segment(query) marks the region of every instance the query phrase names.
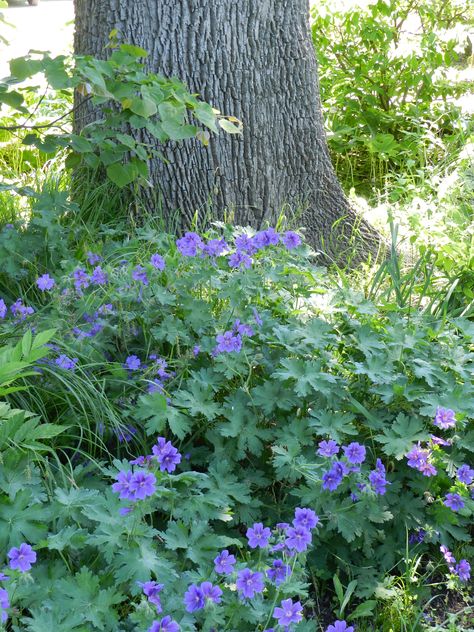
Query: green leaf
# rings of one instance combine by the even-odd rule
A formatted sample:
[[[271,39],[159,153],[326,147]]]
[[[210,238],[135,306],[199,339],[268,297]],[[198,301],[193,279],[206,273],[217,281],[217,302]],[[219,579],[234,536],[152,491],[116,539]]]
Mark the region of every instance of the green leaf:
[[[398,460],[404,457],[417,441],[426,441],[430,435],[424,428],[424,424],[419,418],[413,417],[411,418],[404,414],[400,413],[390,427],[386,428],[383,433],[375,435],[375,439],[383,445],[383,451],[389,456],[393,456]]]
[[[119,163],[113,163],[115,164],[108,165],[106,169],[107,175],[111,181],[115,183],[119,188],[123,188],[135,180],[137,175],[135,168],[131,164],[127,164],[123,165]]]
[[[242,134],[243,130],[242,123],[236,119],[233,123],[230,119],[223,118],[219,118],[218,123],[221,128],[226,132],[230,134]]]
[[[129,109],[137,115],[147,119],[157,113],[158,109],[154,101],[147,98],[143,98],[135,97],[130,101]]]
[[[347,616],[347,620],[351,621],[358,618],[368,617],[373,615],[373,611],[377,604],[377,600],[368,600],[358,605],[355,609],[351,614]]]

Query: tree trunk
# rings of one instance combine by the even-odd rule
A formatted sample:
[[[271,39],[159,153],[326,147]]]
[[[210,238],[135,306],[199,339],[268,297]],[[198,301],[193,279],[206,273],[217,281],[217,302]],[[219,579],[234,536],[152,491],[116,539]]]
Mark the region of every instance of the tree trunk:
[[[142,47],[150,53],[146,63],[151,71],[182,79],[193,92],[225,114],[235,116],[244,122],[243,135],[212,134],[209,146],[205,147],[195,140],[168,145],[163,152],[169,160],[168,164],[155,160],[150,163],[150,173],[154,188],[144,192],[150,204],[159,199],[165,219],[171,219],[179,209],[181,227],[187,227],[197,212],[199,218],[230,219],[237,224],[259,227],[275,223],[283,209],[286,215],[300,214],[296,223],[306,228],[308,242],[338,259],[354,249],[353,236],[357,226],[358,243],[373,250],[378,241],[377,233],[351,210],[333,170],[324,133],[315,55],[309,29],[308,0],[75,0],[76,20],[75,53],[104,57],[109,32],[116,28],[122,40]]]

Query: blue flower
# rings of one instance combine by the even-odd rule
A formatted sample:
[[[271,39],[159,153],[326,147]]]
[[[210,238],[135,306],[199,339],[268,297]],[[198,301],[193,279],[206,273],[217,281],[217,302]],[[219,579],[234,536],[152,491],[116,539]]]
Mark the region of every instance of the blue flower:
[[[146,271],[144,267],[140,265],[137,265],[132,271],[132,279],[138,281],[144,285],[147,286],[149,283],[146,273]]]
[[[80,292],[84,289],[90,286],[90,277],[83,268],[79,268],[74,271],[73,275],[74,281],[74,285],[77,291]]]
[[[440,407],[438,406],[433,424],[443,429],[446,429],[454,427],[456,423],[455,414],[453,410]]]
[[[173,620],[172,620],[170,616],[166,616],[159,621],[154,621],[148,631],[149,632],[179,632],[180,629],[178,624]]]
[[[98,263],[102,260],[102,257],[100,255],[93,253],[89,251],[87,254],[87,259],[89,264],[93,266],[94,265]]]
[[[352,464],[360,464],[364,462],[366,454],[366,448],[362,445],[357,442],[352,442],[347,446],[343,448],[346,459]]]
[[[345,620],[337,620],[331,625],[326,629],[326,632],[354,632],[354,627],[352,626],[348,626]]]
[[[171,473],[175,470],[177,465],[181,462],[181,455],[175,447],[163,437],[159,437],[157,440],[157,444],[152,447],[152,451],[157,460],[160,465],[160,471],[167,471]]]
[[[78,362],[78,358],[70,358],[65,354],[60,354],[58,358],[56,358],[55,363],[56,365],[65,370],[74,371]]]
[[[315,528],[319,522],[319,518],[312,509],[304,508],[295,508],[295,517],[293,521],[293,527],[302,527],[308,530]]]
[[[0,318],[4,319],[6,316],[8,309],[3,299],[0,299]]]
[[[8,614],[4,611],[10,608],[10,605],[8,593],[4,588],[0,588],[0,618],[1,622],[5,623],[8,619]]]
[[[293,249],[297,247],[301,244],[301,237],[296,233],[292,231],[286,231],[283,236],[281,240],[285,247],[289,250]]]
[[[10,560],[9,565],[12,570],[18,569],[22,573],[29,571],[34,563],[36,562],[37,557],[36,553],[31,546],[23,542],[18,548],[12,547],[8,553],[8,556]]]
[[[36,283],[38,287],[41,291],[48,291],[52,289],[54,287],[55,283],[54,279],[49,276],[49,274],[45,274],[41,276],[36,280]]]
[[[444,505],[454,511],[458,511],[462,509],[465,505],[464,501],[460,495],[456,493],[449,493],[445,495],[445,500],[443,501]]]
[[[299,526],[294,527],[289,527],[286,531],[286,538],[285,543],[288,549],[295,550],[300,553],[306,551],[310,544],[311,544],[312,538],[311,532],[303,527]]]
[[[269,539],[271,535],[271,530],[267,527],[263,527],[263,523],[255,523],[252,527],[247,529],[246,535],[248,542],[250,548],[264,548],[268,546]]]
[[[208,581],[204,581],[200,586],[200,589],[202,594],[206,601],[210,601],[217,604],[221,602],[222,591],[220,587],[215,585]]]
[[[200,609],[204,608],[205,604],[205,598],[201,589],[196,585],[194,584],[189,587],[184,596],[184,603],[188,612],[193,612]]]
[[[199,249],[204,249],[204,244],[200,236],[193,232],[186,232],[184,236],[176,241],[177,248],[182,255],[192,257],[196,256]]]
[[[216,354],[223,353],[240,352],[242,345],[242,338],[240,334],[235,334],[231,331],[227,331],[223,333],[216,336],[217,345],[215,349]]]
[[[264,577],[262,573],[258,572],[252,572],[250,569],[246,568],[239,571],[237,575],[236,586],[240,594],[241,598],[253,598],[255,594],[261,593],[264,588]]]
[[[469,486],[472,482],[474,477],[474,469],[470,468],[467,464],[464,464],[458,468],[457,473],[457,477],[459,481]]]
[[[274,560],[271,568],[267,570],[267,575],[277,586],[284,582],[291,574],[291,570],[290,566],[285,564],[282,560],[278,559]]]
[[[154,581],[148,581],[143,583],[138,581],[138,583],[142,588],[143,592],[147,597],[149,602],[155,605],[158,613],[162,611],[161,601],[159,595],[159,594],[163,589],[164,585],[158,583]]]
[[[318,443],[319,448],[317,451],[318,454],[322,456],[329,457],[334,456],[338,454],[340,449],[338,445],[333,439],[327,440],[329,441],[324,440]]]
[[[150,262],[153,267],[158,270],[163,271],[165,268],[165,261],[163,257],[161,255],[157,254],[153,254],[150,259]]]
[[[141,360],[135,355],[131,355],[126,358],[124,365],[124,367],[130,371],[135,371],[139,369],[141,365]]]
[[[214,560],[214,569],[216,573],[223,574],[227,575],[233,573],[236,560],[234,555],[229,554],[228,550],[223,550]]]
[[[302,608],[302,604],[298,601],[294,603],[291,598],[282,600],[280,607],[276,607],[274,610],[273,617],[278,620],[279,625],[285,628],[294,623],[298,623],[303,619]]]
[[[90,277],[90,280],[92,284],[99,285],[106,285],[108,282],[108,276],[106,272],[100,267],[102,266],[99,266],[95,267]]]
[[[242,267],[247,268],[251,268],[252,264],[252,260],[250,256],[243,252],[238,251],[238,252],[231,254],[228,260],[229,266],[233,268],[238,268]]]

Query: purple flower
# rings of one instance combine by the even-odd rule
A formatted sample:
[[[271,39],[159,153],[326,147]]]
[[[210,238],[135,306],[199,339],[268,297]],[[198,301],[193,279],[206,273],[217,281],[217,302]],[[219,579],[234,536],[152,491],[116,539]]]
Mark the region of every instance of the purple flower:
[[[356,442],[352,442],[347,446],[343,448],[344,454],[349,463],[354,464],[360,464],[364,462],[366,454],[366,447]]]
[[[426,531],[424,529],[420,528],[417,531],[409,536],[409,544],[412,544],[419,543],[423,542],[426,535]]]
[[[260,328],[263,324],[263,321],[257,311],[256,308],[253,308],[253,315],[256,323]]]
[[[277,586],[284,582],[291,574],[291,569],[289,565],[284,564],[283,560],[277,559],[273,563],[271,568],[267,570],[267,575]]]
[[[126,360],[124,364],[124,368],[128,369],[130,371],[135,371],[139,369],[141,365],[141,360],[135,355],[131,355],[126,358]]]
[[[196,585],[194,584],[189,587],[184,596],[184,603],[186,607],[187,612],[193,612],[200,609],[204,608],[205,604],[205,599],[201,589]]]
[[[123,516],[127,515],[132,512],[133,509],[130,507],[121,507],[119,510],[119,515]]]
[[[242,235],[237,236],[234,243],[237,251],[251,255],[255,253],[257,249],[254,243],[252,238],[245,234],[240,234]]]
[[[10,577],[6,575],[2,572],[0,572],[0,581],[6,581],[10,579]]]
[[[4,624],[8,619],[8,614],[3,610],[7,610],[10,606],[9,598],[8,593],[5,589],[1,588],[0,589],[0,619]]]
[[[261,249],[268,246],[278,244],[280,239],[279,234],[271,226],[268,230],[260,231],[253,237],[253,243],[257,249]]]
[[[246,568],[239,571],[237,575],[236,586],[240,594],[241,598],[253,598],[255,594],[263,592],[264,586],[264,577],[262,573],[258,572],[252,572],[250,569]]]
[[[55,359],[55,364],[62,369],[70,371],[74,371],[78,362],[78,358],[70,358],[64,354],[60,354],[58,358]]]
[[[354,632],[354,627],[352,626],[348,626],[345,620],[337,620],[333,624],[328,626],[328,627],[325,632]]]
[[[282,242],[287,249],[289,250],[293,249],[297,247],[301,244],[301,237],[296,233],[292,231],[286,231],[282,237]]]
[[[157,393],[163,394],[164,392],[164,387],[163,383],[159,380],[157,379],[153,379],[148,383],[148,387],[147,390],[149,394],[154,393],[159,392]]]
[[[289,523],[283,522],[281,522],[276,524],[276,528],[283,531],[287,531],[285,530],[290,526]]]
[[[206,254],[212,257],[215,257],[220,255],[228,248],[227,244],[224,239],[211,239],[206,244],[203,249]]]
[[[233,573],[236,560],[233,554],[229,554],[228,550],[223,550],[214,560],[214,569],[216,573],[223,574],[227,575]]]
[[[156,491],[155,487],[156,481],[155,475],[142,470],[138,470],[133,475],[130,481],[129,486],[130,492],[133,496],[132,500],[142,500],[149,496],[152,496]]]
[[[6,316],[8,309],[3,299],[0,299],[0,318],[4,319]]]
[[[116,475],[117,482],[112,485],[112,489],[115,493],[119,493],[119,498],[125,500],[134,500],[135,496],[130,487],[131,482],[134,474],[130,471],[121,471]]]
[[[99,285],[106,285],[108,282],[108,276],[106,272],[100,267],[102,266],[99,266],[95,267],[90,277],[90,280],[92,284]]]
[[[474,478],[474,469],[470,468],[467,464],[464,464],[458,468],[457,473],[457,477],[459,481],[467,485],[471,484]]]
[[[167,471],[171,473],[175,471],[176,467],[181,461],[181,455],[175,447],[163,437],[158,437],[157,444],[152,447],[153,454],[159,462],[161,471]]]
[[[308,530],[314,529],[319,522],[319,518],[312,509],[304,508],[295,508],[295,517],[293,521],[293,527],[302,527]]]
[[[179,632],[180,629],[178,624],[173,620],[172,620],[170,616],[166,616],[159,621],[154,621],[148,631],[149,632]]]
[[[267,527],[263,527],[263,523],[255,523],[252,527],[247,529],[246,535],[248,542],[250,548],[264,548],[268,546],[269,539],[271,535],[271,530]]]
[[[447,564],[450,571],[453,572],[454,570],[454,564],[456,564],[456,560],[454,557],[452,553],[445,545],[441,545],[440,550]]]
[[[287,537],[285,541],[286,546],[291,550],[295,550],[300,553],[306,551],[308,547],[311,543],[312,537],[311,532],[300,526],[295,527],[289,527],[286,532]]]
[[[340,449],[338,445],[335,440],[329,439],[331,440],[324,440],[318,443],[319,448],[317,451],[318,454],[325,457],[330,457],[334,456],[338,454]]]
[[[153,254],[150,259],[150,262],[153,267],[158,270],[163,271],[165,268],[165,261],[163,257],[161,255],[157,254]]]
[[[133,437],[137,432],[136,428],[130,424],[126,425],[114,430],[115,433],[120,443],[131,441]]]
[[[200,352],[200,347],[199,345],[195,345],[193,348],[193,354],[195,358]]]
[[[200,587],[201,592],[206,601],[211,601],[217,604],[221,602],[222,591],[220,587],[212,584],[211,582],[207,581],[201,584]]]
[[[83,268],[78,268],[73,272],[74,284],[75,287],[78,292],[81,292],[82,289],[86,289],[90,284],[90,277]]]
[[[159,594],[162,590],[164,586],[163,584],[159,584],[154,581],[148,581],[143,583],[139,582],[139,584],[142,588],[144,593],[147,597],[149,602],[155,605],[158,613],[162,611],[162,608],[160,599]]]
[[[425,476],[433,476],[437,474],[436,468],[428,461],[431,456],[431,451],[421,449],[419,443],[416,447],[415,445],[410,452],[406,454],[406,458],[408,459],[407,464],[410,467],[417,469]]]
[[[446,440],[442,438],[438,437],[434,435],[430,435],[431,442],[435,445],[447,446],[451,445],[451,441],[450,440]]]
[[[338,488],[342,481],[344,476],[348,471],[346,466],[340,462],[336,461],[328,472],[325,472],[322,476],[322,488],[330,491],[334,491]]]
[[[10,559],[9,565],[12,570],[18,569],[23,573],[29,571],[31,567],[36,561],[37,557],[35,551],[33,551],[31,546],[23,542],[18,548],[13,548],[8,552],[8,556]]]
[[[102,260],[102,257],[100,255],[93,253],[89,251],[87,254],[87,259],[89,264],[92,266],[98,263]]]
[[[467,582],[470,578],[470,573],[471,567],[468,561],[462,558],[455,566],[454,571],[458,576],[461,582]]]
[[[216,336],[217,345],[215,349],[216,354],[223,353],[240,352],[242,345],[242,338],[240,334],[235,334],[231,331],[227,331],[223,333]]]
[[[251,257],[247,254],[243,252],[238,251],[238,252],[231,254],[228,260],[229,266],[232,268],[238,268],[243,267],[249,269],[252,265],[252,261]]]
[[[132,279],[141,283],[146,286],[149,284],[148,277],[147,279],[146,271],[144,267],[140,265],[137,265],[132,271]]]
[[[48,291],[52,289],[54,287],[55,283],[54,279],[49,276],[49,274],[45,274],[41,276],[36,280],[36,283],[38,287],[41,291]]]
[[[254,335],[254,332],[251,326],[240,322],[241,321],[237,319],[234,324],[233,329],[234,332],[241,335],[242,336],[246,336],[250,337]]]
[[[443,429],[447,429],[455,426],[456,422],[455,416],[455,412],[453,410],[440,407],[438,406],[433,424]]]
[[[21,298],[16,300],[10,307],[11,312],[15,316],[21,321],[25,320],[27,316],[33,314],[34,310],[32,307],[23,305]]]
[[[179,251],[182,255],[187,256],[193,257],[197,255],[198,249],[204,249],[204,244],[200,236],[193,232],[186,232],[184,236],[176,241],[176,245]]]
[[[464,501],[460,495],[456,493],[449,493],[445,495],[445,499],[443,502],[444,505],[456,512],[462,509],[465,505]]]
[[[384,495],[386,492],[386,486],[390,484],[386,479],[386,471],[384,466],[381,460],[377,458],[376,464],[376,468],[369,473],[369,481],[376,494],[380,495]]]
[[[298,623],[303,619],[302,610],[302,604],[298,601],[293,604],[292,598],[282,600],[280,607],[276,607],[274,610],[273,617],[278,620],[279,626],[286,627],[294,623]]]

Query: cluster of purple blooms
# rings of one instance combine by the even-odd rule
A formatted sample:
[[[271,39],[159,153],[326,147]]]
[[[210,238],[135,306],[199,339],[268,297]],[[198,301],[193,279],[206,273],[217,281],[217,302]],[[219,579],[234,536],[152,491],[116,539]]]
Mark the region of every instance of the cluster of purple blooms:
[[[111,303],[101,305],[92,315],[85,313],[83,315],[83,320],[91,327],[87,330],[82,329],[79,327],[74,327],[73,332],[78,339],[81,340],[85,338],[92,338],[102,331],[104,327],[104,323],[103,316],[115,313]]]
[[[276,245],[281,242],[288,250],[298,247],[301,243],[301,237],[296,233],[292,231],[288,231],[281,235],[273,228],[269,228],[258,232],[252,236],[245,234],[241,234],[236,237],[234,241],[235,251],[228,258],[228,263],[231,268],[250,268],[253,262],[251,256],[266,247]],[[212,239],[206,242],[196,233],[192,232],[186,232],[184,236],[176,241],[176,245],[180,253],[184,256],[188,257],[205,256],[216,257],[224,254],[230,250],[229,246],[224,239]]]
[[[150,354],[149,359],[153,363],[149,366],[142,362],[138,356],[133,354],[126,358],[123,367],[131,374],[140,371],[144,372],[150,369],[154,373],[154,377],[149,381],[148,390],[149,393],[157,392],[162,393],[164,392],[164,382],[173,377],[174,374],[168,370],[168,365],[166,360],[157,356],[156,354]]]
[[[30,306],[23,305],[22,299],[18,298],[10,307],[10,311],[14,316],[17,322],[25,320],[28,316],[34,313],[34,309]],[[0,298],[0,318],[3,319],[7,316],[8,308],[4,300]]]
[[[236,320],[232,329],[216,336],[216,340],[217,344],[213,351],[214,356],[224,353],[241,352],[243,337],[250,337],[254,335],[254,332],[251,326],[240,322],[240,320]]]
[[[353,442],[346,446],[339,446],[336,441],[331,439],[319,442],[317,453],[321,456],[328,458],[336,457],[340,453],[341,449],[345,460],[334,460],[329,470],[323,473],[322,478],[322,488],[331,491],[335,491],[341,484],[345,476],[351,473],[360,471],[360,465],[366,460],[366,447],[357,442]],[[377,495],[384,495],[386,492],[386,488],[389,483],[386,478],[386,468],[378,457],[375,469],[369,472],[368,479],[371,487]],[[362,484],[358,487],[364,490],[366,486]],[[355,494],[353,500],[358,500]]]
[[[71,358],[65,354],[60,354],[53,362],[60,368],[69,371],[74,371],[76,368],[78,361],[79,361],[77,357]]]
[[[119,499],[135,502],[154,495],[156,488],[156,478],[154,474],[145,469],[136,469],[135,471],[129,470],[125,471],[121,471],[116,475],[117,482],[112,485],[112,490],[119,494]],[[160,471],[174,472],[177,466],[181,461],[181,455],[171,442],[162,437],[158,437],[157,444],[152,447],[153,454],[148,456],[140,456],[130,462],[131,466],[145,467],[150,464],[155,460],[158,462]],[[130,508],[123,508],[120,513],[124,515],[130,511]]]
[[[464,559],[460,560],[458,564],[453,555],[445,545],[441,545],[440,550],[443,555],[446,562],[448,566],[449,571],[454,574],[458,576],[461,582],[465,582],[469,581],[470,577],[470,572],[471,568],[469,562]]]

